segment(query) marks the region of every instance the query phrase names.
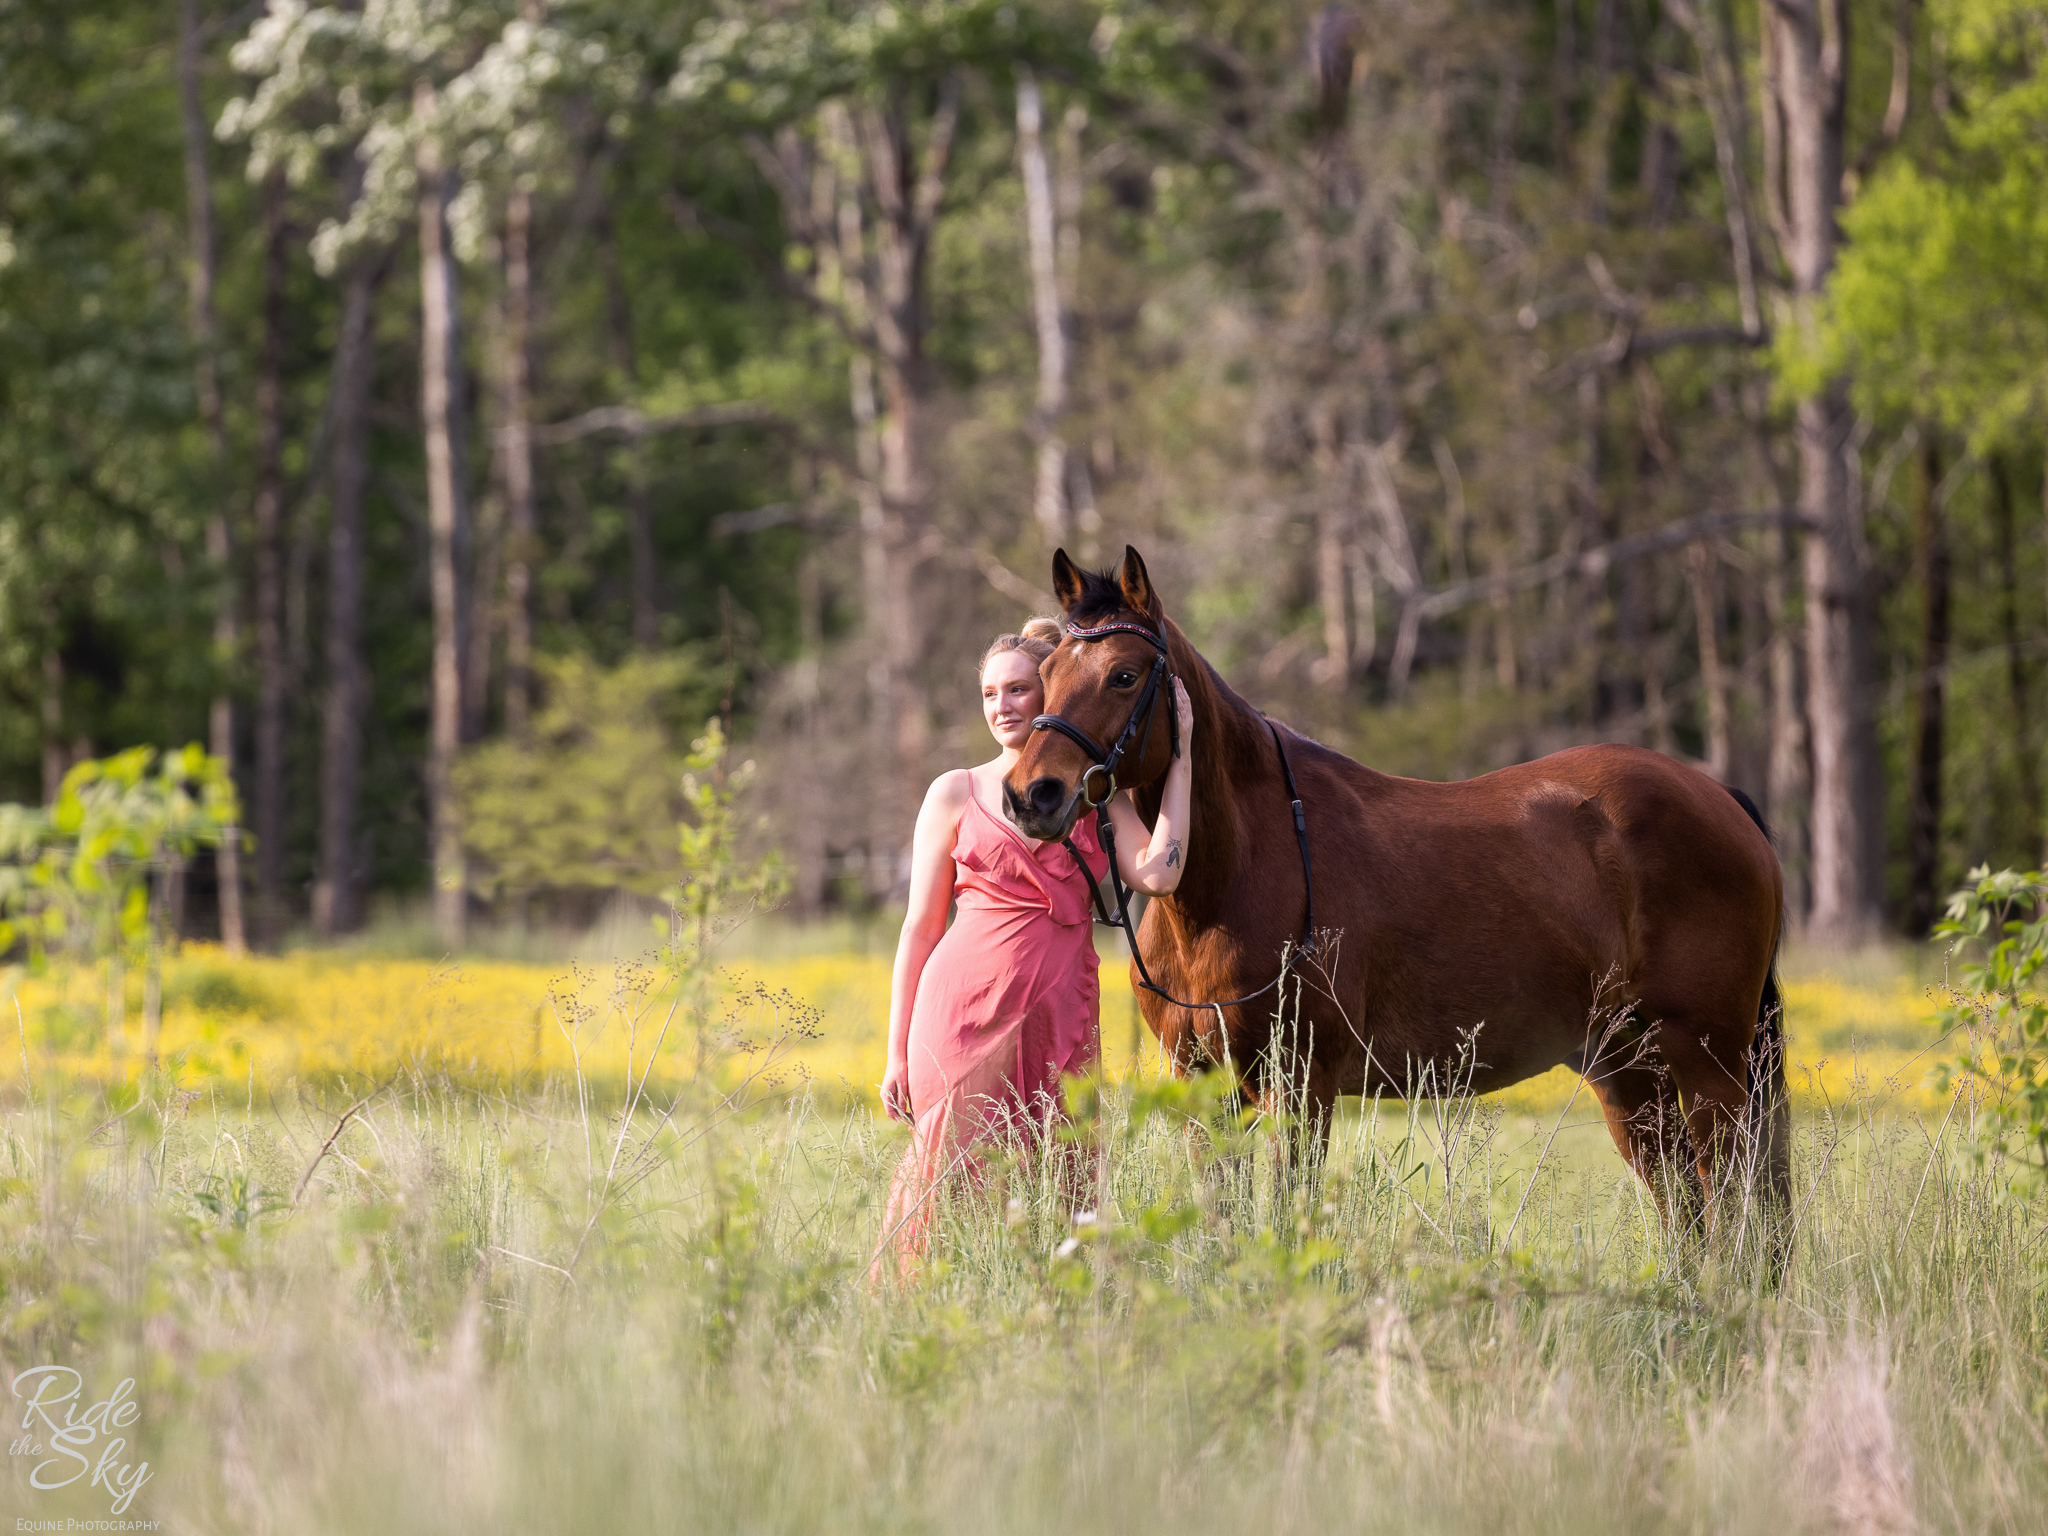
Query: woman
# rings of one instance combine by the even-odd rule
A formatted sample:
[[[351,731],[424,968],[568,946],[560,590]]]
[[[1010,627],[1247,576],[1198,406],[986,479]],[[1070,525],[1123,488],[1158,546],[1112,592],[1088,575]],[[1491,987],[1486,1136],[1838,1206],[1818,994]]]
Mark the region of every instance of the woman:
[[[1099,993],[1088,876],[1100,880],[1108,870],[1090,817],[1076,824],[1071,840],[1090,866],[1086,877],[1064,844],[1028,840],[1005,818],[1002,779],[1018,759],[1044,703],[1038,667],[1062,639],[1058,620],[1034,617],[1019,634],[1001,635],[985,652],[980,673],[984,716],[1002,751],[986,763],[942,774],[928,789],[914,832],[909,900],[893,970],[883,1107],[890,1117],[912,1123],[913,1139],[896,1176],[882,1238],[904,1272],[925,1249],[932,1192],[953,1169],[975,1170],[979,1146],[999,1137],[1042,1139],[1059,1111],[1061,1075],[1086,1069],[1099,1048]],[[1168,771],[1159,816],[1148,831],[1125,791],[1109,802],[1122,873],[1129,886],[1151,896],[1170,894],[1179,883],[1189,820],[1194,721],[1186,690],[1174,679],[1182,751]],[[947,929],[948,901],[958,901],[959,919]]]

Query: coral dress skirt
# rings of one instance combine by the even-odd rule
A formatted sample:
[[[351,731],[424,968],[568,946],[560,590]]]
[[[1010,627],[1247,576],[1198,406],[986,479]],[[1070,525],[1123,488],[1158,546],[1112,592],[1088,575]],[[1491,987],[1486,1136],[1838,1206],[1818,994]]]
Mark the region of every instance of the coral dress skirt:
[[[895,1177],[881,1244],[905,1271],[924,1250],[934,1194],[950,1172],[978,1173],[981,1153],[992,1143],[1032,1143],[1044,1137],[1061,1112],[1061,1075],[1085,1070],[1099,1054],[1099,988],[1089,887],[1065,844],[1029,841],[969,793],[954,850],[956,918],[932,952],[918,981],[908,1036],[908,1080],[914,1120],[912,1142]],[[1091,819],[1083,818],[1071,838],[1098,881],[1108,870]]]

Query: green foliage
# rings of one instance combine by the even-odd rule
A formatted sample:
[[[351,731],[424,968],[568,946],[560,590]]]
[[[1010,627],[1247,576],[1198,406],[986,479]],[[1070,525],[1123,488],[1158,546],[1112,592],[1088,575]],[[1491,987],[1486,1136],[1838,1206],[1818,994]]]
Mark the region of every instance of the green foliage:
[[[192,1192],[192,1200],[220,1223],[238,1231],[246,1230],[252,1219],[291,1208],[287,1197],[264,1190],[245,1169],[239,1167],[227,1173],[207,1175]]]
[[[1986,865],[1970,871],[1971,884],[1955,893],[1933,939],[1969,956],[1941,1018],[1950,1028],[1966,1031],[1971,1047],[1944,1069],[1951,1082],[1976,1082],[1987,1091],[1979,1139],[1981,1148],[2015,1158],[2036,1178],[2048,1177],[2048,1000],[2032,989],[2048,959],[2048,871],[1991,873]]]
[[[700,713],[712,686],[692,654],[635,656],[609,670],[578,653],[539,663],[542,701],[524,737],[504,739],[475,749],[457,766],[456,785],[462,808],[463,835],[477,889],[493,897],[622,890],[651,897],[663,895],[684,872],[674,829],[695,803],[683,777],[692,769],[675,745],[680,720]]]
[[[56,804],[47,811],[16,805],[0,806],[0,952],[24,941],[37,959],[50,943],[61,941],[78,950],[104,955],[141,944],[147,936],[150,908],[149,881],[204,847],[216,847],[238,816],[234,786],[224,764],[195,743],[161,757],[153,747],[137,747],[105,759],[80,762],[67,773]]]
[[[1911,412],[1963,434],[1980,447],[2008,437],[2039,408],[2048,376],[2048,211],[2039,193],[2048,172],[2048,146],[2039,129],[2048,105],[2048,78],[2039,65],[2048,36],[2048,14],[2026,0],[1938,0],[1931,6],[1936,36],[1947,35],[1959,110],[1942,125],[1949,137],[1928,165],[1902,159],[1884,169],[1842,215],[1847,241],[1816,329],[1808,336],[1789,329],[1779,340],[1788,384],[1808,389],[1829,373],[1848,369],[1864,409]]]
[[[191,460],[193,408],[183,272],[164,242],[185,217],[174,108],[165,80],[172,9],[123,3],[84,12],[55,0],[17,0],[0,9],[0,461],[0,679],[0,766],[16,770],[37,756],[37,689],[48,686],[50,660],[65,664],[64,742],[180,739],[197,721],[166,722],[163,699],[207,670],[206,647],[190,619],[212,591],[210,572],[194,547],[207,486]],[[89,663],[112,650],[128,663],[117,675]]]
[[[692,746],[681,785],[692,818],[680,824],[677,835],[683,878],[674,910],[678,944],[685,931],[694,936],[698,956],[727,929],[780,899],[788,887],[787,873],[779,854],[772,850],[758,859],[748,859],[743,852],[744,832],[738,813],[738,802],[753,782],[758,768],[752,760],[727,768],[728,745],[722,726],[714,719]]]
[[[1766,187],[1753,65],[1725,145],[1706,107],[1719,70],[1661,7],[1564,11],[1193,0],[399,0],[200,7],[192,55],[179,52],[179,7],[10,0],[0,94],[0,795],[30,799],[44,762],[203,733],[212,700],[253,704],[259,613],[283,613],[294,692],[319,699],[344,631],[318,524],[339,454],[338,291],[317,269],[375,272],[359,665],[370,675],[350,870],[382,892],[424,880],[421,786],[430,619],[419,576],[416,157],[435,147],[452,184],[463,374],[479,383],[459,449],[476,496],[460,576],[484,631],[503,637],[517,568],[536,649],[614,658],[729,630],[738,672],[729,722],[809,857],[887,872],[890,836],[840,799],[877,666],[907,673],[878,693],[928,704],[926,762],[877,758],[886,805],[980,730],[952,661],[1014,623],[1051,550],[1026,508],[1042,419],[1014,87],[1027,64],[1043,90],[1067,348],[1064,440],[1093,500],[1062,534],[1073,551],[1139,541],[1205,653],[1258,704],[1389,770],[1458,777],[1598,735],[1703,757],[1711,714],[1697,621],[1716,611],[1725,655],[1756,658],[1785,614],[1753,599],[1772,537],[1740,533],[1704,593],[1669,554],[1425,622],[1406,689],[1389,686],[1403,593],[1516,570],[1698,512],[1780,502],[1757,352],[1731,346],[1730,200]],[[1850,373],[1865,412],[2000,439],[2020,500],[2035,484],[2048,310],[2043,14],[2036,0],[1932,0],[1911,22],[1912,115],[1844,213],[1848,240],[1810,336],[1779,325],[1788,375]],[[1943,857],[1953,866],[2034,856],[2005,718],[1960,701],[1989,696],[1993,567],[1968,546],[1962,487]],[[521,861],[534,815],[487,807],[472,847],[485,890],[548,893],[553,872],[653,895],[681,872],[674,785],[696,713],[648,794],[649,831],[614,878],[606,836]],[[530,194],[527,418],[535,430],[533,528],[515,534],[494,453],[501,437],[512,188]],[[283,890],[319,889],[321,711],[291,709],[284,762]],[[1886,84],[1890,10],[1859,0],[1851,28],[1848,164],[1867,165]],[[1767,757],[1764,669],[1744,661],[1727,711],[1731,772],[1756,789]],[[900,556],[928,629],[907,660],[844,642],[889,623],[868,609]],[[1903,737],[1918,636],[1902,599],[1880,620],[1878,698]],[[269,428],[281,433],[285,558],[264,564],[250,514]],[[858,518],[882,442],[906,444],[915,502],[888,508],[881,540]],[[210,265],[186,204],[184,58],[211,191]],[[904,339],[908,394],[862,424],[881,325]],[[872,170],[893,156],[932,214],[907,247]],[[1361,22],[1336,122],[1318,49],[1348,10]],[[2041,623],[2036,544],[2014,589],[2023,690]],[[1891,509],[1872,504],[1876,585],[1909,595]],[[469,668],[484,731],[505,719],[501,640]],[[254,184],[277,171],[287,179],[280,287]],[[1725,12],[1729,58],[1756,58],[1756,7]],[[1781,296],[1766,218],[1754,217],[1765,311]],[[236,643],[208,642],[216,601],[237,594]],[[1389,474],[1359,501],[1372,444]]]

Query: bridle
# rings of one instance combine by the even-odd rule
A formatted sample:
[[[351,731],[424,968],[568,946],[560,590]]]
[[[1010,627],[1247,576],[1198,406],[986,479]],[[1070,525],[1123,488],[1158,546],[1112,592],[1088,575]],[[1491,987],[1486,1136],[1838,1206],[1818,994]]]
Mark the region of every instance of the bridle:
[[[1066,637],[1089,643],[1121,632],[1136,635],[1156,648],[1154,664],[1123,728],[1108,751],[1104,751],[1090,734],[1058,714],[1043,713],[1032,719],[1032,731],[1053,730],[1071,739],[1089,755],[1093,764],[1083,773],[1077,792],[1083,804],[1096,812],[1098,840],[1107,858],[1109,876],[1116,901],[1116,916],[1110,916],[1100,889],[1070,835],[1061,839],[1086,878],[1099,921],[1123,929],[1144,988],[1172,1005],[1192,1011],[1214,1010],[1222,1030],[1222,1009],[1253,1001],[1280,986],[1299,960],[1315,952],[1312,865],[1302,802],[1279,730],[1270,717],[1264,717],[1275,746],[1291,806],[1293,825],[1304,874],[1306,911],[1301,941],[1286,952],[1278,975],[1266,985],[1244,996],[1219,1002],[1187,1002],[1174,997],[1151,978],[1140,951],[1128,909],[1129,894],[1118,867],[1109,803],[1117,788],[1116,772],[1143,722],[1137,760],[1143,761],[1168,664],[1167,642],[1160,633],[1144,625],[1115,619],[1093,626],[1069,625]],[[1173,757],[1181,756],[1177,708],[1171,689],[1165,690]],[[1099,774],[1103,786],[1099,796],[1091,795],[1090,784]]]
[[[1157,649],[1155,660],[1123,729],[1107,752],[1086,732],[1060,715],[1045,713],[1034,717],[1032,731],[1052,729],[1068,737],[1083,749],[1094,762],[1083,774],[1077,790],[1084,805],[1100,812],[1117,789],[1116,772],[1142,720],[1144,735],[1139,745],[1139,761],[1145,756],[1168,659],[1166,645],[1157,633],[1141,625],[1113,619],[1095,627],[1069,626],[1067,637],[1091,642],[1116,633],[1129,633],[1141,637]],[[1166,692],[1173,757],[1181,756],[1176,704],[1170,690]],[[1096,775],[1102,775],[1105,786],[1099,796],[1090,795],[1089,784]]]

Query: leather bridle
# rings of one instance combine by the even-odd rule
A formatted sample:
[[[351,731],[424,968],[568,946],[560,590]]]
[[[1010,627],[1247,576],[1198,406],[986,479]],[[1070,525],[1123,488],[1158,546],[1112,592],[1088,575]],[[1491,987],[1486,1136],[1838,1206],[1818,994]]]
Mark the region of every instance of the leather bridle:
[[[1116,773],[1142,720],[1144,731],[1137,758],[1144,760],[1168,659],[1165,643],[1155,631],[1138,624],[1114,620],[1093,627],[1069,626],[1067,637],[1082,640],[1097,640],[1116,633],[1135,634],[1157,648],[1157,655],[1134,706],[1114,744],[1106,753],[1090,734],[1061,716],[1044,712],[1033,719],[1032,730],[1055,730],[1076,743],[1094,760],[1083,774],[1077,790],[1084,805],[1099,811],[1117,790]],[[1177,707],[1170,689],[1166,693],[1173,757],[1180,757]],[[1099,796],[1089,794],[1090,780],[1101,774],[1105,786]]]
[[[1296,963],[1315,951],[1312,865],[1302,802],[1279,730],[1270,717],[1264,717],[1275,746],[1291,806],[1293,825],[1304,874],[1306,913],[1301,941],[1286,952],[1278,975],[1263,987],[1244,996],[1219,1002],[1184,1002],[1153,981],[1142,957],[1128,910],[1128,894],[1118,864],[1108,804],[1118,787],[1115,775],[1134,737],[1139,739],[1138,760],[1143,762],[1162,686],[1167,680],[1168,648],[1163,635],[1146,626],[1123,620],[1112,620],[1093,626],[1069,625],[1066,637],[1089,642],[1120,633],[1134,634],[1154,646],[1158,655],[1125,724],[1109,750],[1105,752],[1090,734],[1058,714],[1043,713],[1032,719],[1032,731],[1054,730],[1074,741],[1093,760],[1076,789],[1083,804],[1096,812],[1099,842],[1107,858],[1109,876],[1116,901],[1116,916],[1110,916],[1100,890],[1070,834],[1062,840],[1089,884],[1094,907],[1101,923],[1123,929],[1144,989],[1183,1009],[1216,1011],[1219,1029],[1223,1028],[1222,1009],[1253,1001],[1280,986]],[[1174,758],[1181,756],[1177,706],[1170,689],[1165,689]],[[1090,784],[1099,774],[1103,785],[1100,797],[1090,794]]]

